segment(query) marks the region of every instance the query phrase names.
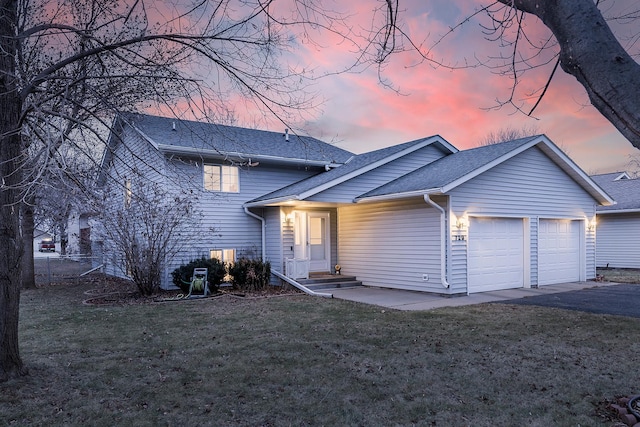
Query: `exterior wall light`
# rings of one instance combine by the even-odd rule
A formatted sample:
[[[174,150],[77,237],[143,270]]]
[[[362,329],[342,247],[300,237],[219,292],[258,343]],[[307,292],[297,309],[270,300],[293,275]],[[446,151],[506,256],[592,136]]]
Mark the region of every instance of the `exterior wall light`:
[[[456,221],[456,228],[459,229],[465,229],[467,226],[467,220],[463,217],[458,217]]]

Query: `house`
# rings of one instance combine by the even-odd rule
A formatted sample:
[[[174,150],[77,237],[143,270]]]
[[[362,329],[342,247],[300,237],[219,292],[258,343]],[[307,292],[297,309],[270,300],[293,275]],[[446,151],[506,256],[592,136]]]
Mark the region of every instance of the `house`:
[[[176,120],[144,115],[119,116],[103,161],[102,183],[123,182],[130,170],[142,171],[151,180],[160,180],[168,188],[179,186],[201,191],[203,234],[190,250],[177,257],[181,262],[202,254],[231,261],[240,256],[262,257],[271,262],[272,269],[297,280],[315,273],[333,273],[335,264],[340,264],[342,274],[354,276],[366,285],[431,292],[449,295],[586,280],[595,277],[595,222],[596,206],[613,204],[613,200],[544,135],[461,151],[437,135],[358,155],[309,137]],[[109,272],[123,274],[120,260],[105,241],[99,250]],[[163,285],[170,286],[169,273],[176,265],[167,265]]]
[[[625,171],[605,174],[595,175],[591,178],[612,197],[616,200],[616,205],[597,207],[597,259],[596,263],[598,267],[633,268],[640,268],[640,247],[633,237],[640,235],[640,179],[631,178]]]
[[[81,212],[77,209],[72,209],[67,222],[67,246],[66,250],[67,254],[83,257],[91,257],[91,240],[89,220],[91,216],[91,213]]]

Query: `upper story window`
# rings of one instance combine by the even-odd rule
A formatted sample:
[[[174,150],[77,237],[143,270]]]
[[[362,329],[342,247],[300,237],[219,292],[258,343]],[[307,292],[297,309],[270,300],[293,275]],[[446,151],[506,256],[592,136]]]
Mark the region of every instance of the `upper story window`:
[[[239,175],[238,168],[233,166],[213,165],[204,164],[204,190],[224,192],[239,192]]]

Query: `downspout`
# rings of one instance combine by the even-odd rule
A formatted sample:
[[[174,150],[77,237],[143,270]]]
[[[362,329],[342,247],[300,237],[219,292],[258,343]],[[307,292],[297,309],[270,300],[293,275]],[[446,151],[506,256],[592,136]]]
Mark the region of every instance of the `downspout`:
[[[447,280],[446,275],[447,271],[446,266],[447,259],[446,254],[447,247],[446,242],[448,238],[446,231],[446,213],[444,209],[432,200],[431,200],[429,195],[425,193],[424,198],[425,202],[436,209],[440,212],[440,226],[441,236],[440,240],[441,248],[441,282],[444,288],[450,288],[450,285]]]
[[[262,255],[261,257],[263,262],[267,261],[266,260],[266,228],[265,219],[258,215],[251,212],[248,207],[244,207],[244,212],[248,215],[260,221],[261,223],[261,251]]]

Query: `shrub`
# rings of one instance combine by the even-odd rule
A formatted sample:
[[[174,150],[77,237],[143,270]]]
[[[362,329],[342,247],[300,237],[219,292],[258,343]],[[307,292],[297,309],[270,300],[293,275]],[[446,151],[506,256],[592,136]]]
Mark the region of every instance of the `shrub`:
[[[253,291],[265,290],[269,286],[270,280],[270,263],[259,260],[254,260],[246,258],[240,258],[234,263],[229,265],[228,270],[234,289]]]
[[[226,275],[225,265],[217,259],[210,259],[204,257],[194,260],[175,269],[172,273],[173,283],[180,288],[183,292],[187,293],[190,286],[194,268],[208,268],[207,277],[209,290],[213,293],[217,291],[220,285],[223,281]]]

